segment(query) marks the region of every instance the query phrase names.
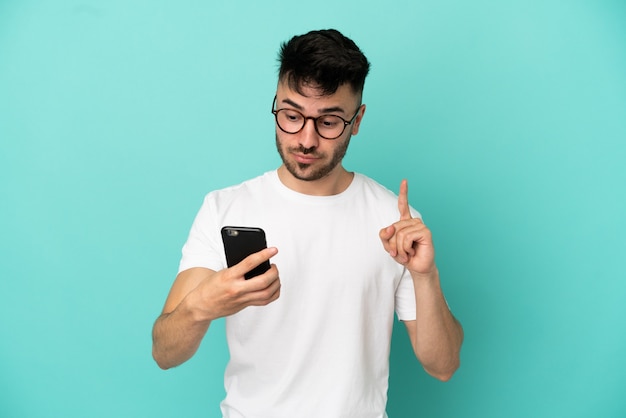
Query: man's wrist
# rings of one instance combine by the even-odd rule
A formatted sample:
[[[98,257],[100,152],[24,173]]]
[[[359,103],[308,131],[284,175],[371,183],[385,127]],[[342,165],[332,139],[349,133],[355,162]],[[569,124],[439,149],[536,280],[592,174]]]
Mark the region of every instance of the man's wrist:
[[[429,271],[425,272],[418,272],[410,270],[409,271],[414,281],[425,282],[439,282],[439,275],[438,268],[434,265]]]
[[[186,296],[181,303],[181,309],[183,309],[193,323],[200,325],[204,325],[208,323],[217,318],[208,310],[203,307],[203,301],[198,300],[199,296],[198,292],[193,291]]]

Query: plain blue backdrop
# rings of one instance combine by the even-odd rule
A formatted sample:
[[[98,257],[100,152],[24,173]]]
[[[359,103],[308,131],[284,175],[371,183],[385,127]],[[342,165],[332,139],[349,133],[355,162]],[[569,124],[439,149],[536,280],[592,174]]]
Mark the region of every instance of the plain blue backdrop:
[[[0,417],[217,417],[223,393],[222,374],[228,357],[222,321],[213,324],[195,358],[175,370],[160,371],[151,358],[151,329],[176,273],[181,247],[205,193],[274,169],[280,163],[273,142],[274,123],[270,111],[276,80],[276,53],[281,42],[312,29],[335,27],[355,40],[373,64],[363,98],[368,107],[360,134],[353,139],[345,164],[350,169],[366,173],[394,191],[402,178],[409,178],[411,204],[421,212],[434,234],[445,293],[466,334],[461,369],[448,384],[428,378],[414,359],[402,325],[394,332],[388,410],[390,417],[626,417],[626,287],[624,262],[626,223],[626,3],[618,0],[538,1],[358,1],[302,3],[279,1],[22,1],[0,0]]]

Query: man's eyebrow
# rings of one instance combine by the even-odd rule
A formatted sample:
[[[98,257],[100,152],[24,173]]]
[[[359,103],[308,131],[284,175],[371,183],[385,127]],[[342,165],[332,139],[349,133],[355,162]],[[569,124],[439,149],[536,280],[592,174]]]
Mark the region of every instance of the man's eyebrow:
[[[343,109],[342,107],[338,106],[333,106],[335,107],[331,107],[320,109],[320,113],[324,114],[325,113],[346,113]]]
[[[282,102],[283,103],[287,104],[299,110],[303,110],[303,107],[298,104],[287,98],[288,99],[283,99]]]
[[[343,108],[339,106],[333,106],[331,107],[330,107],[319,109],[319,113],[322,114],[333,113],[337,112],[338,113],[342,113],[346,114]],[[305,109],[302,106],[287,98],[282,100],[282,104],[283,103],[287,104],[301,111]]]

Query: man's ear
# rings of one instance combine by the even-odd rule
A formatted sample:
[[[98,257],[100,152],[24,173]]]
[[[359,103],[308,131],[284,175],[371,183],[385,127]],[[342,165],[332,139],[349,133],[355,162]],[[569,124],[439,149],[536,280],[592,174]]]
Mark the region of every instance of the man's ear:
[[[364,115],[366,109],[366,105],[362,104],[359,109],[358,113],[353,123],[352,131],[352,135],[356,135],[358,133],[360,126],[360,124]]]

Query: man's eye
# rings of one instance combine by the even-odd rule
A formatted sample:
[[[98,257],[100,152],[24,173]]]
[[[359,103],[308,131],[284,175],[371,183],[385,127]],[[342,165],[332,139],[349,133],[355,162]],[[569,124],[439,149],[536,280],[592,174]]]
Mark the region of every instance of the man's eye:
[[[338,126],[340,124],[341,120],[338,118],[334,116],[327,116],[325,117],[321,117],[318,122],[320,127],[327,128],[334,128]]]
[[[294,122],[298,121],[302,119],[302,115],[296,112],[286,111],[285,110],[284,115],[285,119],[290,122]]]

